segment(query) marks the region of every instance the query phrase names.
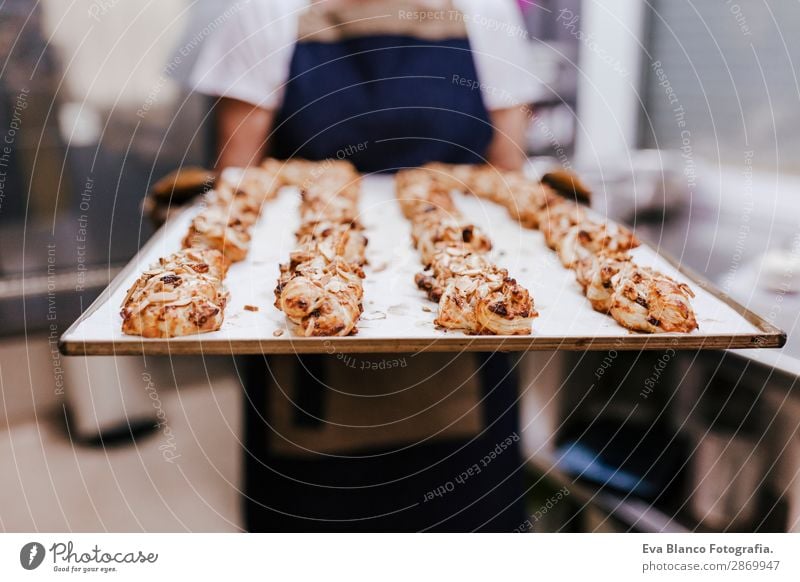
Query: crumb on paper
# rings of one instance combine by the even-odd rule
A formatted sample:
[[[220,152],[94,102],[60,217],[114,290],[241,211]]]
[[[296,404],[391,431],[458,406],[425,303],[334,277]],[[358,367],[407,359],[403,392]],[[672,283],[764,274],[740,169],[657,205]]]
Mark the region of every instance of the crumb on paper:
[[[387,314],[383,312],[379,311],[375,311],[364,315],[360,319],[366,321],[382,320],[387,318]]]
[[[431,307],[427,306],[422,306],[422,311],[426,312],[427,313],[432,313],[433,311]]]
[[[283,335],[285,331],[284,329],[275,329],[277,330],[273,331],[273,336],[275,337],[279,337]]]
[[[389,264],[387,263],[389,262],[382,262],[377,264],[371,269],[375,273],[379,273],[387,269]]]
[[[258,312],[259,311],[259,307],[254,305],[249,305],[249,304],[244,306],[244,309],[248,311],[254,312]]]

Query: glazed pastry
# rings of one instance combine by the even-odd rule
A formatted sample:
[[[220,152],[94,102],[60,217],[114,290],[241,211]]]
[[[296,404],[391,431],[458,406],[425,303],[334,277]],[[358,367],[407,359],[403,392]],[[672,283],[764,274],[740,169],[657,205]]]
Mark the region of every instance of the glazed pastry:
[[[464,248],[473,252],[484,253],[490,251],[492,247],[492,243],[479,227],[452,218],[444,212],[431,209],[429,211],[418,214],[414,217],[412,225],[412,239],[414,247],[420,252],[424,263],[430,262],[436,252],[440,249],[446,247]]]
[[[615,253],[603,251],[581,263],[581,268],[578,272],[578,282],[584,286],[584,292],[595,310],[604,313],[608,313],[613,305],[614,286],[613,281],[614,277],[623,270],[627,270],[633,267],[630,256],[626,253]]]
[[[275,198],[279,190],[284,184],[282,177],[275,169],[263,167],[235,168],[227,168],[221,173],[218,186],[223,185],[240,196],[246,197],[257,214],[264,203]]]
[[[569,230],[574,226],[583,222],[585,218],[585,211],[577,204],[562,198],[560,201],[554,204],[549,204],[539,212],[539,228],[543,233],[547,246],[553,250],[558,251],[564,238]]]
[[[228,269],[228,265],[223,256],[219,251],[209,249],[195,248],[187,248],[159,260],[159,266],[163,269],[175,269],[179,267],[185,267],[190,269],[196,273],[202,275],[207,275],[221,281],[225,278]]]
[[[508,213],[516,220],[526,228],[536,229],[540,227],[542,216],[547,217],[549,213],[549,208],[558,205],[563,199],[546,186],[532,182],[527,182],[515,187],[506,206]]]
[[[368,241],[362,232],[362,228],[356,222],[344,223],[330,221],[308,222],[301,225],[296,234],[298,245],[297,253],[309,252],[313,245],[318,245],[322,254],[330,258],[334,256],[340,256],[348,262],[362,266],[366,264],[366,248]]]
[[[574,268],[580,260],[604,250],[612,252],[623,252],[631,250],[639,246],[639,242],[635,235],[628,229],[613,223],[600,224],[589,220],[584,221],[570,228],[563,237],[559,246],[558,255],[563,265],[568,268]]]
[[[476,293],[478,282],[476,278],[468,277],[457,277],[448,281],[440,296],[437,316],[433,323],[444,328],[464,332],[470,334],[479,334],[480,326],[477,319],[477,297]]]
[[[228,213],[224,207],[214,205],[203,210],[193,219],[188,232],[183,241],[183,248],[201,248],[219,250],[228,262],[237,262],[242,260],[246,257],[249,247],[251,236],[249,230],[250,224],[239,217]]]
[[[481,333],[489,333],[497,335],[527,335],[531,333],[533,319],[539,315],[533,308],[533,301],[528,290],[509,277],[507,271],[502,270],[498,272],[485,275],[478,288],[476,314]]]
[[[637,266],[631,263],[630,267],[621,270],[611,279],[614,292],[611,303],[610,314],[619,323],[629,329],[650,333],[667,332],[687,333],[699,328],[690,301],[695,295],[688,286],[652,269]]]
[[[491,272],[473,276],[457,276],[449,280],[440,298],[438,314],[435,323],[445,328],[476,334],[503,335],[527,335],[531,333],[532,321],[537,315],[528,291],[510,278],[505,270],[496,269]]]
[[[248,227],[254,225],[257,221],[261,212],[262,202],[251,197],[241,190],[236,190],[224,183],[220,183],[218,187],[208,192],[205,196],[204,201],[207,208],[215,208],[222,214],[239,219],[240,222]]]
[[[363,310],[361,302],[363,294],[362,281],[364,274],[360,268],[337,257],[329,262],[322,255],[293,267],[282,266],[280,279],[275,291],[276,299],[275,306],[286,314],[287,318],[296,325],[300,334],[307,337],[316,336],[347,336],[356,332],[356,325]]]
[[[221,327],[228,296],[221,279],[215,275],[224,274],[224,262],[220,253],[212,250],[188,250],[160,260],[160,264],[143,273],[129,290],[123,302],[121,312],[123,333],[151,338],[166,338],[215,331]]]
[[[437,252],[430,261],[425,270],[415,276],[415,281],[418,287],[424,291],[432,301],[439,302],[444,290],[450,280],[461,276],[470,277],[477,277],[491,268],[491,264],[483,256],[458,247],[445,247]]]
[[[279,279],[275,291],[275,304],[295,326],[299,334],[306,337],[317,336],[345,336],[357,333],[357,323],[363,310],[362,303],[364,274],[361,266],[365,264],[367,240],[358,221],[358,200],[360,177],[351,164],[338,161],[325,161],[314,164],[302,161],[288,162],[283,171],[288,173],[285,181],[302,189],[300,207],[301,225],[296,234],[298,247],[290,253],[289,262],[281,266]]]
[[[432,172],[420,169],[400,171],[395,178],[397,196],[402,212],[407,219],[411,219],[422,213],[433,211],[438,211],[450,216],[457,216],[458,212],[449,191],[449,187],[441,184],[434,179]]]

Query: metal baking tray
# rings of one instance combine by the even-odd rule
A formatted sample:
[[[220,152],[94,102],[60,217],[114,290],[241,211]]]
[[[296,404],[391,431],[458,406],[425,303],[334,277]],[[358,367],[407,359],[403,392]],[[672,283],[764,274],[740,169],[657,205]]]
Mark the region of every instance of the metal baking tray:
[[[128,288],[149,265],[180,248],[180,243],[199,204],[178,214],[161,228],[77,321],[61,336],[60,349],[66,355],[363,353],[560,350],[720,349],[781,347],[786,341],[785,333],[725,296],[712,286],[644,244],[633,252],[636,261],[689,283],[697,296],[693,301],[700,329],[688,334],[643,334],[629,331],[604,314],[593,311],[568,269],[563,268],[554,252],[547,248],[540,232],[522,228],[502,207],[470,196],[457,196],[456,203],[468,219],[486,229],[495,244],[490,257],[532,292],[538,313],[531,336],[473,336],[437,328],[434,324],[436,306],[414,285],[414,274],[421,270],[419,256],[410,244],[410,226],[399,211],[391,176],[368,176],[363,182],[360,210],[369,240],[363,313],[356,336],[308,339],[294,334],[283,314],[272,305],[279,263],[286,261],[295,243],[294,233],[299,223],[297,190],[286,188],[266,206],[254,231],[249,258],[232,266],[225,282],[232,295],[222,328],[218,332],[166,339],[145,339],[121,333],[120,305]],[[258,307],[258,311],[245,310],[245,305]]]

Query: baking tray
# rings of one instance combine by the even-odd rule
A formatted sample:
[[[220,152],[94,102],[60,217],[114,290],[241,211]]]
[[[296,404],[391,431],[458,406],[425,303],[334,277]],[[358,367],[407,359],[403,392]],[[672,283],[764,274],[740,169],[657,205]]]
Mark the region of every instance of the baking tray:
[[[356,335],[342,338],[305,338],[294,335],[283,314],[272,305],[279,263],[286,260],[295,243],[294,232],[299,224],[297,189],[284,188],[275,200],[267,203],[254,233],[248,259],[231,267],[225,282],[232,294],[223,326],[218,332],[167,339],[146,339],[122,334],[119,307],[128,289],[142,271],[160,258],[177,250],[192,218],[201,209],[198,204],[176,215],[150,240],[83,315],[61,336],[60,349],[66,355],[199,354],[255,354],[443,352],[478,351],[768,348],[782,346],[787,336],[780,330],[728,298],[701,279],[645,245],[633,252],[636,261],[689,283],[697,295],[693,302],[700,328],[689,334],[645,334],[632,332],[618,325],[610,316],[593,311],[569,270],[562,267],[555,253],[545,246],[541,232],[522,228],[501,206],[474,197],[457,195],[456,202],[466,218],[486,229],[495,244],[490,257],[532,292],[539,315],[530,336],[473,336],[437,328],[433,323],[436,308],[414,284],[414,274],[421,270],[419,256],[410,244],[410,228],[395,199],[393,179],[387,176],[364,177],[360,208],[369,241],[364,294],[364,312]],[[258,311],[245,310],[245,305],[258,307]]]

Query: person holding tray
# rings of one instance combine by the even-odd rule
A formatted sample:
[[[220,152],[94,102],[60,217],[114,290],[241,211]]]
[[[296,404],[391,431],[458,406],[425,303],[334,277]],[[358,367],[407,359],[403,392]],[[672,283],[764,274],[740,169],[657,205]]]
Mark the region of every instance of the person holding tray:
[[[226,20],[205,41],[191,80],[195,89],[214,98],[218,151],[215,168],[256,166],[264,157],[349,160],[362,172],[390,172],[431,162],[492,164],[503,169],[520,169],[526,159],[523,140],[531,103],[539,88],[523,66],[526,36],[515,1],[507,0],[326,0],[254,0],[228,10]],[[523,524],[524,466],[521,458],[516,358],[501,354],[340,354],[330,342],[328,354],[317,356],[250,357],[242,359],[245,384],[245,522],[249,531],[511,531]]]

